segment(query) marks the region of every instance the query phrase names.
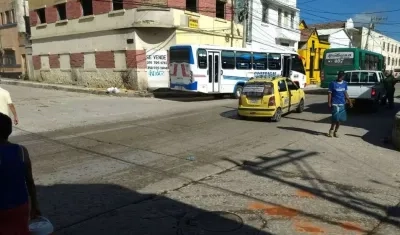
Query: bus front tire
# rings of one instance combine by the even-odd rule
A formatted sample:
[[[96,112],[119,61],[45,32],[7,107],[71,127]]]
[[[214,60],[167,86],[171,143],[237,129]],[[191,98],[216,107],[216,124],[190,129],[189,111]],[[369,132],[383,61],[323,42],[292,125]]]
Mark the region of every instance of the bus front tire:
[[[236,87],[234,94],[231,96],[235,99],[239,99],[241,95],[243,90],[243,86],[239,85],[237,86]]]

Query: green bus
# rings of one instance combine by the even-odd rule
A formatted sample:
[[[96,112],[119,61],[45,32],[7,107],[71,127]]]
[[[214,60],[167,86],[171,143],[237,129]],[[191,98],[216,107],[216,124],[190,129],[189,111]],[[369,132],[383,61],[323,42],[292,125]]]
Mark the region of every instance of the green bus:
[[[337,79],[337,74],[339,71],[354,70],[378,70],[383,71],[385,68],[384,60],[384,56],[381,54],[358,48],[334,48],[325,50],[323,58],[323,64],[321,72],[321,88],[328,88],[331,81]]]

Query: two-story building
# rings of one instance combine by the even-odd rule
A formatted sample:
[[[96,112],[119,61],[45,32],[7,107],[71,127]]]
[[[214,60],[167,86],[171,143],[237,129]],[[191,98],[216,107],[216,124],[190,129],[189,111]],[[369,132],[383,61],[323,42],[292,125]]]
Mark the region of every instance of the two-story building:
[[[330,48],[346,48],[353,47],[352,39],[354,34],[358,32],[358,31],[354,26],[353,20],[351,18],[346,21],[332,22],[325,23],[313,24],[308,25],[309,28],[316,28],[319,36],[321,40],[328,41],[330,44]]]
[[[298,43],[300,39],[300,31],[298,30],[299,14],[299,10],[297,7],[297,0],[278,0],[274,1],[266,0],[254,0],[250,2],[248,7],[249,13],[247,32],[247,48],[274,50],[287,49],[296,51],[298,47]]]
[[[394,39],[376,31],[371,29],[371,30],[365,27],[358,27],[358,33],[355,37],[354,43],[357,47],[369,50],[378,53],[382,54],[385,58],[386,70],[395,72],[397,77],[400,70],[400,41]]]
[[[330,48],[330,44],[328,41],[321,39],[316,28],[308,26],[303,19],[299,24],[299,28],[301,32],[301,38],[299,44],[298,53],[303,59],[304,66],[306,71],[306,85],[317,85],[321,83],[321,74],[323,55],[325,50]]]
[[[180,44],[209,44],[240,47],[242,43],[242,26],[231,22],[233,7],[229,0],[126,0],[122,1],[118,0],[103,1],[91,0],[30,0],[30,10],[31,36],[33,55],[33,63],[36,80],[54,83],[72,84],[103,88],[113,86],[141,90],[152,88],[169,87],[168,50],[171,45]]]
[[[13,78],[21,77],[21,75],[26,74],[29,69],[29,63],[26,63],[27,60],[25,51],[26,33],[25,15],[27,14],[27,1],[21,0],[7,0],[0,2],[0,74],[2,77]]]

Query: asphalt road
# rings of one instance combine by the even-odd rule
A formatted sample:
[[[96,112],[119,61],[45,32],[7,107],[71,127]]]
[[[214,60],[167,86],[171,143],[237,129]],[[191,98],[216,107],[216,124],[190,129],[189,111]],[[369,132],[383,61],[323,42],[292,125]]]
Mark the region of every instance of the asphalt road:
[[[190,102],[182,102],[142,98],[138,99],[97,96],[10,86],[3,86],[11,92],[20,114],[21,125],[15,128],[12,140],[26,146],[32,156],[35,177],[42,211],[56,226],[56,234],[172,234],[320,234],[400,234],[399,196],[400,176],[400,155],[381,139],[389,134],[394,111],[383,109],[377,113],[370,113],[355,109],[350,112],[349,119],[340,131],[341,138],[329,138],[324,135],[329,130],[329,114],[326,105],[326,96],[312,95],[307,96],[307,108],[303,114],[289,114],[279,123],[271,123],[261,120],[242,121],[236,118],[236,101],[231,99]]]

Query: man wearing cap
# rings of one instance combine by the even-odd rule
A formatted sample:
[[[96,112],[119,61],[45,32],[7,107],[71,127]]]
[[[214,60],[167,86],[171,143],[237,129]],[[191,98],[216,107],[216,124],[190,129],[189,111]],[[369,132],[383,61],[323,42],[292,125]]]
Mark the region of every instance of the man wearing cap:
[[[352,108],[352,104],[348,96],[347,91],[347,84],[344,80],[344,75],[346,74],[342,71],[340,71],[336,81],[332,81],[329,86],[328,101],[328,105],[331,110],[332,114],[331,127],[328,134],[328,137],[338,137],[337,132],[340,126],[340,123],[346,121],[347,117],[346,110],[345,105],[346,107],[346,100]]]

